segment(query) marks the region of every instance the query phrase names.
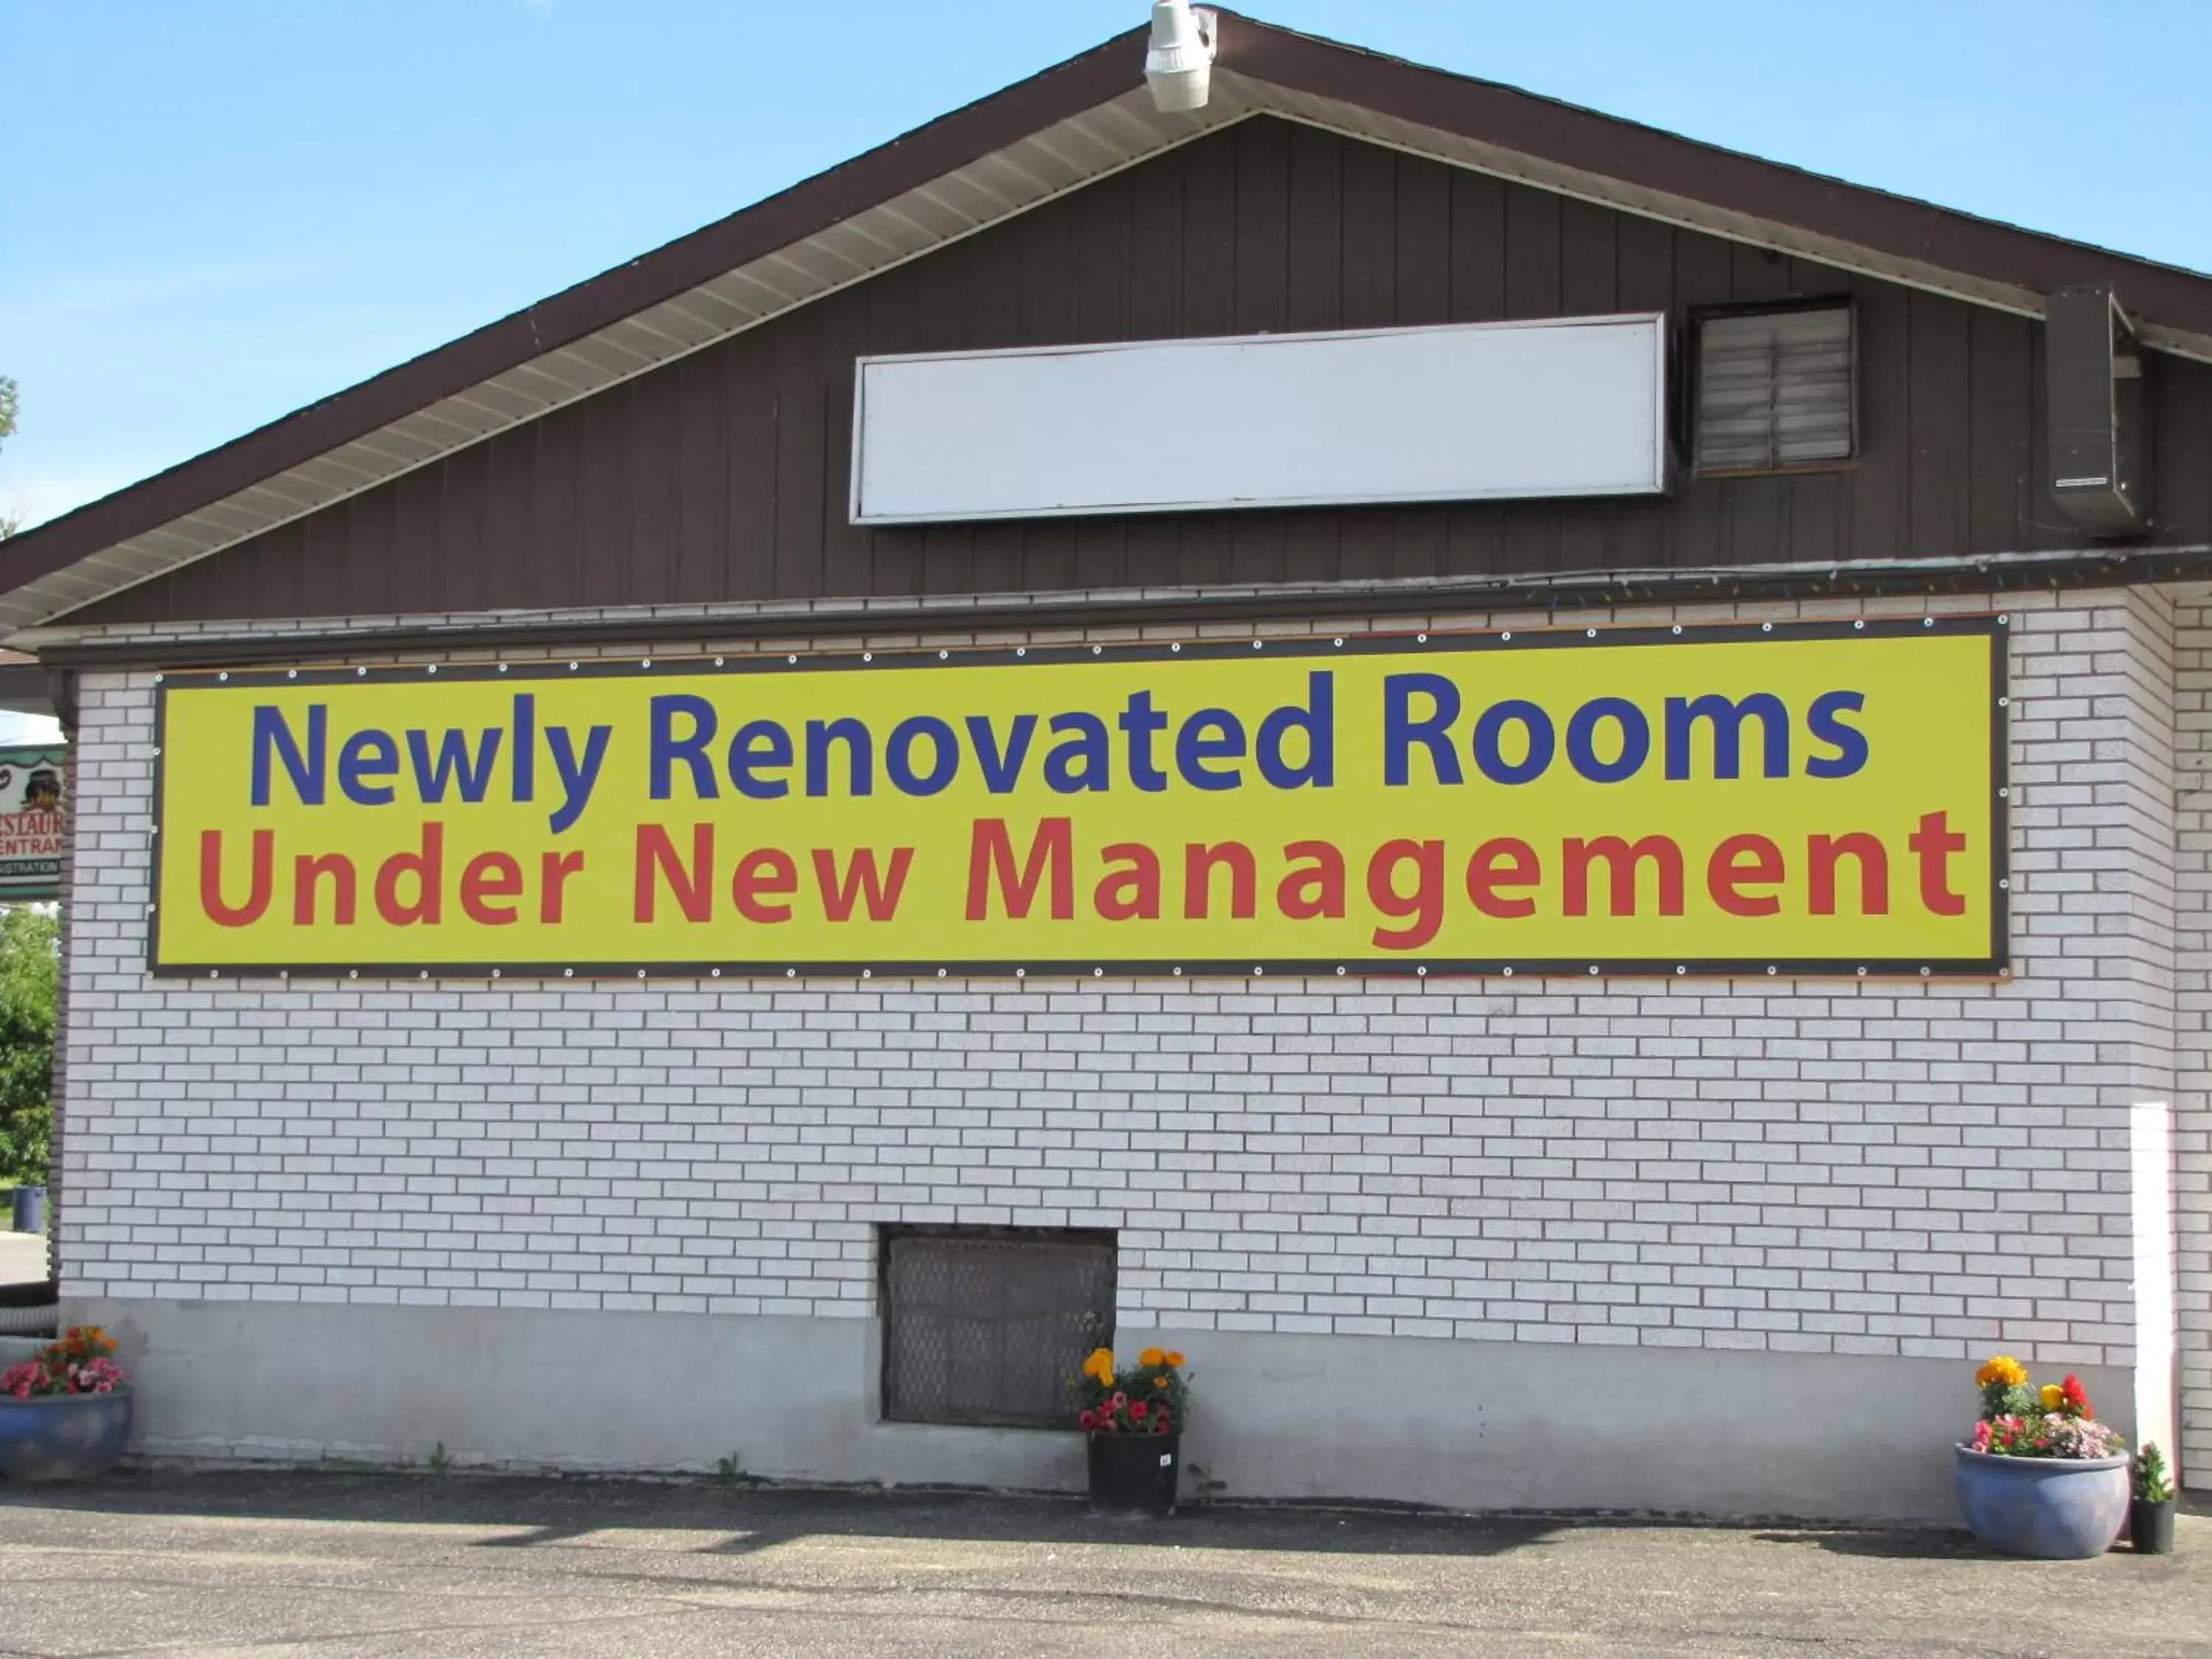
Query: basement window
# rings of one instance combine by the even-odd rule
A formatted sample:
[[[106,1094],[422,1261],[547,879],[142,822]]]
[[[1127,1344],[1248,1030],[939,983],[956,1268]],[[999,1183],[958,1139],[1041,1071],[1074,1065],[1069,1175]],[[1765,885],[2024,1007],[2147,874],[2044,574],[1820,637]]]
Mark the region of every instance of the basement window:
[[[1833,465],[1854,455],[1856,359],[1852,308],[1845,302],[1705,313],[1695,319],[1697,379],[1692,449],[1694,467],[1700,473],[1757,472]]]
[[[884,1228],[881,1237],[881,1286],[884,1315],[883,1415],[894,1421],[1039,1428],[1071,1428],[1077,1410],[1072,1384],[1090,1351],[1113,1343],[1116,1252],[1111,1232],[972,1227],[969,1228]]]

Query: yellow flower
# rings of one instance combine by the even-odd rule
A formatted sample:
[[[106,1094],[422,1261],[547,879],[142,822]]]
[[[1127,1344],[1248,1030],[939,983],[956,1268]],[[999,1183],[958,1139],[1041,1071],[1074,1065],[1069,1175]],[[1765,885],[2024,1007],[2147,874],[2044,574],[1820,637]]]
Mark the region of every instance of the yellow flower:
[[[1085,1361],[1082,1368],[1084,1374],[1105,1385],[1111,1385],[1114,1375],[1114,1358],[1110,1349],[1102,1347],[1094,1351]]]
[[[2063,1389],[2060,1385],[2046,1383],[2041,1387],[2040,1393],[2041,1402],[2045,1411],[2057,1411],[2063,1401]]]
[[[2017,1360],[2008,1355],[1998,1355],[1993,1357],[1976,1372],[1977,1385],[1985,1388],[1996,1383],[2008,1387],[2022,1386],[2027,1382],[2027,1374]]]
[[[1168,1365],[1179,1369],[1185,1364],[1185,1357],[1181,1352],[1170,1351],[1165,1354],[1165,1362]]]
[[[1157,1346],[1148,1347],[1142,1351],[1139,1356],[1139,1364],[1147,1368],[1160,1366],[1165,1360],[1164,1352]]]

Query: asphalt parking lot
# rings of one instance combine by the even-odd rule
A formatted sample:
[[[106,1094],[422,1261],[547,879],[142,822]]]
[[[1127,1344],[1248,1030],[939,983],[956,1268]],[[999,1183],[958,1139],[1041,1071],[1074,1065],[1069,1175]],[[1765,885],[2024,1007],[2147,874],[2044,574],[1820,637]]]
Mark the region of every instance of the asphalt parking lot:
[[[2184,1516],[2178,1555],[2054,1565],[1988,1558],[1961,1534],[1696,1527],[1224,1507],[1156,1522],[1096,1516],[1078,1500],[754,1491],[731,1486],[431,1475],[129,1473],[84,1486],[0,1489],[0,1654],[53,1656],[162,1654],[961,1656],[1170,1654],[1889,1656],[2172,1655],[2212,1653],[2212,1516]]]
[[[40,1281],[47,1277],[46,1243],[44,1235],[19,1233],[0,1225],[0,1284]],[[0,1221],[5,1218],[4,1206],[0,1206]]]

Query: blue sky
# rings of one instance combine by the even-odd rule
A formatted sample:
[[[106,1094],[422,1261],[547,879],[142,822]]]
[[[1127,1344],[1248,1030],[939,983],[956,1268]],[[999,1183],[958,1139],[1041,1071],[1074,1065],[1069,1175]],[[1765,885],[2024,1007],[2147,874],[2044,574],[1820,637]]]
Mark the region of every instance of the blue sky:
[[[0,369],[22,383],[22,434],[0,452],[0,505],[41,519],[147,475],[727,212],[1142,21],[1145,0],[846,0],[818,6],[726,0],[387,0],[343,5],[285,0],[71,0],[70,4],[0,3],[0,86],[5,86],[9,161],[0,171]],[[2212,269],[2212,108],[2199,83],[2212,53],[2212,4],[1863,0],[1849,8],[1599,0],[1252,0],[1271,21],[1539,91],[1790,162],[2201,270]]]

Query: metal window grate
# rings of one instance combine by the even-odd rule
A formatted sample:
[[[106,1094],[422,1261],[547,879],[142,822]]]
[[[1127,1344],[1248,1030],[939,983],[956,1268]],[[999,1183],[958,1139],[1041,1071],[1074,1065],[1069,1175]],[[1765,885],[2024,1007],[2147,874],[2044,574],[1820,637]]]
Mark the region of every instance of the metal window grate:
[[[1848,304],[1707,316],[1698,322],[1694,461],[1698,471],[1762,470],[1847,459],[1854,453],[1854,349],[1851,310]]]
[[[884,1415],[892,1420],[1056,1428],[1071,1423],[1075,1411],[1070,1383],[1091,1349],[1112,1344],[1115,1252],[1111,1235],[974,1229],[961,1231],[886,1231],[883,1242]]]

